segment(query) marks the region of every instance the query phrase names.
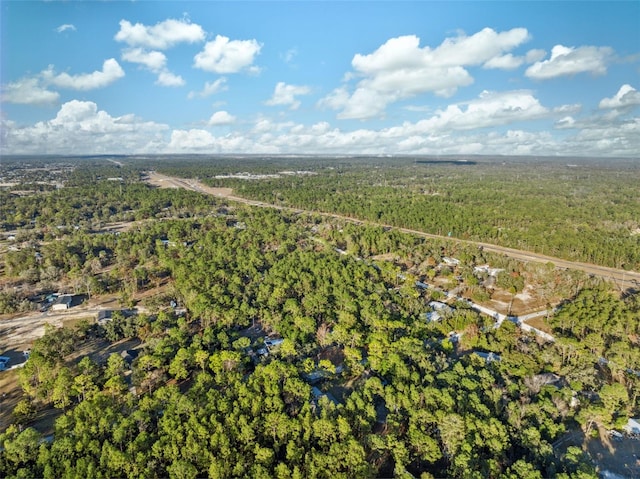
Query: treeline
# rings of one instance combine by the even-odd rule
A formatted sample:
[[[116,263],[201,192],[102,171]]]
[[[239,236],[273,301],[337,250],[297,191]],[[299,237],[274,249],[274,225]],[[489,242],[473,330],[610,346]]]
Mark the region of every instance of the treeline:
[[[0,211],[0,224],[5,231],[23,227],[15,239],[27,238],[31,235],[38,235],[42,238],[60,236],[66,232],[59,230],[78,228],[88,229],[101,227],[106,222],[132,221],[165,216],[187,217],[208,212],[209,208],[215,203],[215,199],[185,190],[177,192],[154,188],[139,182],[129,183],[105,180],[93,183],[86,183],[82,186],[70,186],[44,194],[25,196],[17,196],[7,192],[0,192],[4,204]]]
[[[267,202],[319,211],[332,212],[391,225],[410,228],[432,233],[488,242],[569,259],[634,270],[640,269],[640,238],[637,214],[640,209],[636,186],[640,181],[640,171],[636,166],[624,164],[619,168],[588,165],[573,169],[557,163],[533,163],[505,164],[494,162],[463,163],[417,162],[411,164],[393,159],[381,165],[380,160],[369,164],[363,161],[337,167],[318,166],[313,176],[293,176],[255,181],[224,179],[210,179],[209,184],[231,186],[239,195]]]

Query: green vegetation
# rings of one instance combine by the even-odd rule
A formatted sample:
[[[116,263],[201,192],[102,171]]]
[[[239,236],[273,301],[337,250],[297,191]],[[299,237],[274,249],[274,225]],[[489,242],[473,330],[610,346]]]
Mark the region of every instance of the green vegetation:
[[[383,160],[379,159],[360,159],[351,163],[295,165],[304,169],[314,169],[317,175],[284,175],[280,178],[251,181],[232,179],[211,179],[211,184],[233,186],[239,195],[273,203],[320,211],[330,212],[431,233],[482,241],[574,260],[633,270],[640,270],[640,225],[637,213],[640,209],[640,198],[637,193],[637,186],[640,182],[640,169],[634,163],[620,163],[605,165],[578,162],[578,166],[567,167],[565,163],[536,160],[524,161],[480,160],[469,162],[455,162],[406,159]],[[217,169],[207,175],[205,170],[199,173],[202,179],[220,173]]]
[[[67,175],[65,188],[19,197],[8,192],[0,213],[6,231],[16,228],[19,248],[2,252],[5,281],[31,289],[32,297],[66,288],[89,295],[116,295],[124,307],[145,306],[133,314],[118,312],[100,324],[82,322],[72,328],[50,328],[33,344],[29,360],[18,374],[25,398],[13,410],[13,424],[0,434],[0,467],[3,477],[309,477],[596,478],[596,469],[589,454],[563,439],[576,430],[590,439],[640,413],[640,294],[629,290],[622,299],[601,282],[557,270],[551,265],[527,265],[465,245],[424,239],[379,227],[354,225],[345,221],[239,205],[187,191],[154,189],[139,182],[143,161],[136,170],[77,168]],[[387,207],[403,211],[397,201],[412,190],[373,185],[357,161],[353,171],[323,170],[322,174],[235,184],[242,194],[265,195],[268,188],[282,202],[313,195],[316,183],[322,196],[333,180],[335,201],[359,198],[362,216],[387,192]],[[487,300],[498,293],[512,298],[534,284],[544,304],[564,302],[544,323],[557,339],[550,343],[505,320],[500,327],[462,300],[448,300],[444,291]],[[44,440],[35,422],[40,411],[57,409],[52,441]],[[479,184],[469,180],[448,207],[453,222],[463,197]],[[101,350],[125,339],[135,346],[125,354],[100,355]],[[429,321],[424,317],[432,300],[449,302],[438,320]],[[14,297],[5,292],[0,298],[4,308],[19,309],[28,296]],[[387,173],[399,184],[405,172],[432,166],[406,164]],[[422,219],[439,218],[436,203],[421,203]],[[474,266],[487,264],[500,269],[491,286],[488,273],[475,273]],[[500,172],[496,171],[485,193],[489,212]],[[116,234],[108,223],[129,222]],[[314,210],[332,200],[316,198]],[[468,196],[471,211],[482,202]],[[163,164],[180,172],[188,166]],[[465,181],[443,179],[439,186]],[[349,192],[348,180],[361,185]],[[201,164],[192,176],[209,169]],[[382,209],[378,221],[389,222]],[[453,256],[460,264],[445,264]],[[237,165],[218,165],[221,171]]]

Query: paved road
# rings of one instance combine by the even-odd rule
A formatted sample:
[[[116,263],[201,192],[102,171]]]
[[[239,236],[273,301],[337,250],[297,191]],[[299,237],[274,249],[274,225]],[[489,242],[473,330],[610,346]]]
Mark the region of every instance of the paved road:
[[[366,220],[361,220],[333,213],[308,210],[266,203],[261,201],[251,200],[233,195],[229,188],[212,188],[192,179],[183,179],[159,174],[155,172],[149,172],[149,182],[156,185],[166,187],[178,187],[222,197],[249,205],[272,208],[299,213],[319,214],[323,216],[337,218],[361,224],[365,224],[395,229],[402,232],[416,235],[427,238],[452,241],[474,245],[482,248],[487,251],[502,254],[519,260],[543,263],[552,263],[558,267],[583,271],[590,275],[612,281],[621,289],[640,288],[640,273],[638,272],[606,267],[587,263],[570,261],[536,253],[480,242],[457,239],[423,232],[406,228],[402,228]]]

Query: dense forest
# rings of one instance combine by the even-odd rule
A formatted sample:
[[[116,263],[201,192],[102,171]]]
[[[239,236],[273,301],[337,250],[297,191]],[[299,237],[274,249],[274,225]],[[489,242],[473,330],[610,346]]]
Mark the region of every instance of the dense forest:
[[[236,204],[184,190],[156,189],[139,182],[147,162],[134,168],[109,166],[98,162],[67,173],[64,187],[22,195],[3,190],[0,217],[4,231],[14,233],[21,248],[1,250],[5,284],[19,285],[37,295],[65,286],[85,295],[116,295],[123,307],[108,322],[83,321],[71,328],[47,328],[18,374],[24,397],[13,410],[13,424],[0,434],[0,467],[3,477],[309,477],[598,478],[595,462],[582,444],[590,438],[603,438],[640,413],[640,293],[630,290],[621,296],[609,284],[545,266],[535,268],[467,246],[328,218]],[[555,182],[544,195],[532,184],[522,195],[540,204],[523,217],[527,205],[508,203],[517,190],[498,169],[473,180],[453,175],[461,165],[439,166],[441,178],[424,184],[420,195],[403,175],[432,165],[410,164],[373,173],[356,161],[355,166],[250,182],[243,180],[214,180],[234,185],[239,194],[327,211],[354,200],[350,213],[392,223],[391,210],[401,219],[484,240],[478,214],[491,226],[500,201],[507,201],[514,217],[504,218],[504,232],[522,228],[522,241],[533,241],[526,227],[547,221],[536,211],[553,207]],[[497,276],[495,287],[516,294],[536,275],[545,280],[557,307],[544,321],[554,341],[528,333],[509,320],[498,324],[461,300],[451,301],[439,320],[426,320],[430,302],[446,300],[446,290],[433,284],[450,285],[470,297],[488,295],[473,268],[488,263],[507,271]],[[631,226],[627,217],[638,210],[628,174],[608,199],[621,210],[609,219],[615,232]],[[586,192],[576,197],[576,209],[556,220],[570,229],[596,201]],[[58,411],[52,436],[45,437],[35,426],[38,414],[51,409]],[[16,307],[33,297],[6,288],[4,302]],[[123,354],[101,355],[99,349],[124,342],[137,345]],[[420,217],[403,217],[402,198],[419,206]],[[607,205],[592,211],[593,227],[603,227]],[[185,171],[187,164],[159,163],[168,171]],[[258,171],[272,174],[286,167],[277,163]],[[194,178],[214,167],[192,166]],[[611,257],[626,264],[632,257],[613,252]],[[455,256],[461,264],[448,267],[444,259]],[[222,175],[235,165],[216,165]],[[127,227],[114,232],[115,224],[126,222]],[[469,221],[467,230],[453,228]]]
[[[214,185],[232,186],[239,195],[267,202],[320,211],[333,212],[396,226],[465,239],[478,240],[559,257],[637,271],[640,267],[640,225],[637,214],[640,208],[637,186],[640,182],[640,170],[634,162],[615,161],[596,163],[572,159],[479,159],[459,160],[358,158],[347,161],[340,159],[284,165],[278,164],[250,170],[274,174],[282,171],[309,170],[316,174],[288,175],[254,181],[223,177],[227,174],[239,172],[238,166],[204,165],[188,169],[158,165],[160,170],[179,176],[199,176]]]

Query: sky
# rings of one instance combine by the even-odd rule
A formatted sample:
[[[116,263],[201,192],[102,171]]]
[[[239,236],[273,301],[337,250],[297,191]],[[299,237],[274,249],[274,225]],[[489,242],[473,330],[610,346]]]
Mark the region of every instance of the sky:
[[[503,155],[625,157],[640,158],[640,1],[509,1],[321,1],[82,1],[0,1],[0,154],[170,154]]]

